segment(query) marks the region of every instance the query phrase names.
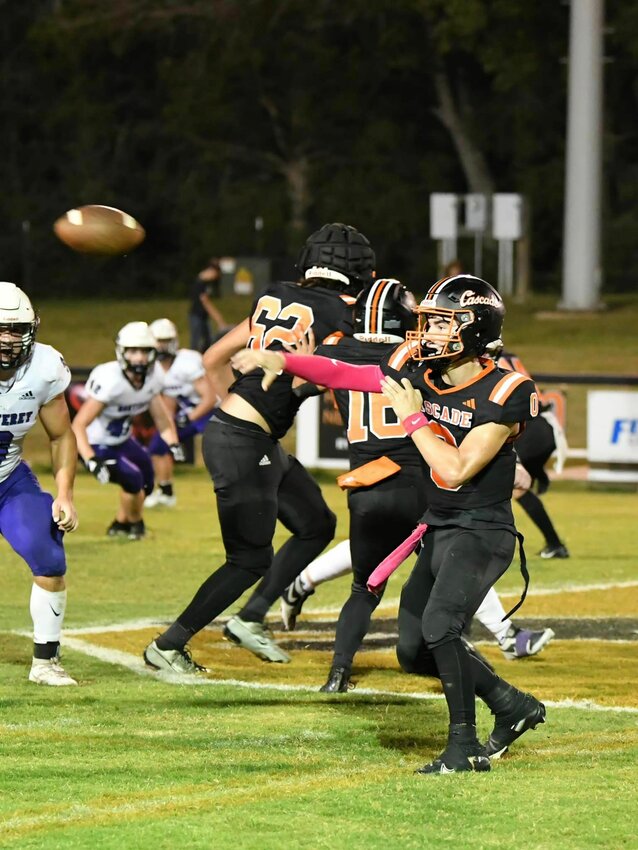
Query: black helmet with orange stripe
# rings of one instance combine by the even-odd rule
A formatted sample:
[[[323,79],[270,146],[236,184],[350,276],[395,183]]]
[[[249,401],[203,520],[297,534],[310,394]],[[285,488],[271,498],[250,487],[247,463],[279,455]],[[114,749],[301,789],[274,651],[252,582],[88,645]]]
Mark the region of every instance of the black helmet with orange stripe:
[[[406,334],[406,340],[412,343],[412,358],[420,362],[426,362],[431,368],[440,369],[458,360],[487,355],[503,346],[501,335],[505,309],[501,296],[489,283],[468,273],[442,279],[432,286],[417,308],[418,328]]]
[[[416,310],[416,300],[413,294],[396,279],[381,279],[374,282],[359,294],[354,309],[354,338],[366,342],[403,342],[407,331],[415,329],[417,325]]]

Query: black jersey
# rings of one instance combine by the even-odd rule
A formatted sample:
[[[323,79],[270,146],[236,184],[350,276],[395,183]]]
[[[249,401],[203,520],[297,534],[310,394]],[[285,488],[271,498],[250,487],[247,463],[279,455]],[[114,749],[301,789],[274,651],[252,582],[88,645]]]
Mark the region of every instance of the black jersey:
[[[382,394],[347,390],[333,390],[334,394],[346,431],[349,449],[350,467],[354,468],[385,455],[401,465],[423,465],[422,457],[405,431],[389,402]],[[334,335],[326,339],[323,345],[318,347],[315,353],[354,365],[377,365],[396,347],[396,343],[381,343],[361,342],[353,338]]]
[[[451,445],[459,446],[473,428],[488,423],[523,423],[538,416],[538,398],[534,382],[526,375],[500,369],[490,360],[483,360],[483,371],[467,384],[452,387],[444,383],[440,375],[411,359],[407,345],[401,345],[380,364],[383,372],[398,381],[405,377],[422,393],[424,400],[423,409],[438,437]],[[511,440],[507,440],[493,459],[471,481],[452,489],[434,472],[430,469],[427,485],[429,506],[424,519],[432,525],[453,524],[469,527],[480,527],[487,523],[514,527],[511,502],[516,460]]]
[[[312,327],[316,339],[319,343],[334,332],[348,334],[352,332],[352,315],[353,297],[319,287],[306,287],[290,282],[271,283],[254,302],[250,322],[251,335],[247,344],[247,348],[282,350],[284,342],[294,342],[294,332]],[[291,426],[302,400],[292,393],[293,377],[283,372],[266,393],[261,387],[263,373],[260,369],[239,377],[228,390],[243,398],[257,410],[267,422],[274,437],[279,440]]]

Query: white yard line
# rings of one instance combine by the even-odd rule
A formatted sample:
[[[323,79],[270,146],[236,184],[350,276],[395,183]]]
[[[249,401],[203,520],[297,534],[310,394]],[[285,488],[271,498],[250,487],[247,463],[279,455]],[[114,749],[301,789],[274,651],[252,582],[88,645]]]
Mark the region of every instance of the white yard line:
[[[146,666],[140,656],[117,650],[100,647],[76,637],[64,637],[64,646],[104,662],[123,667],[139,675],[150,676],[158,678],[167,683],[181,685],[212,686],[233,686],[252,689],[286,692],[307,692],[316,693],[316,686],[311,686],[268,683],[257,683],[234,679],[221,679],[215,680],[202,677],[184,676],[152,671]],[[586,700],[562,700],[558,701],[546,701],[546,705],[557,708],[565,708],[598,712],[612,712],[632,714],[638,714],[638,709],[626,706],[611,707],[602,705]],[[354,695],[367,695],[425,700],[443,700],[443,695],[439,694],[390,691],[366,688],[356,688]]]

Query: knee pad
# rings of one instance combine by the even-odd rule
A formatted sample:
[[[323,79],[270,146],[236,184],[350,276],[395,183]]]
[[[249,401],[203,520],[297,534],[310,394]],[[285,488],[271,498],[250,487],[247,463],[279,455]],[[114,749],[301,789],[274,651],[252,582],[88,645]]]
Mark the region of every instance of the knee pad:
[[[454,613],[441,610],[436,610],[430,615],[425,614],[424,618],[426,625],[424,626],[423,635],[426,646],[429,648],[435,647],[461,635],[463,630],[463,626],[464,622],[460,615]]]
[[[419,675],[425,675],[439,678],[436,664],[432,655],[422,643],[419,647],[409,647],[399,644],[396,651],[399,664],[404,672]]]

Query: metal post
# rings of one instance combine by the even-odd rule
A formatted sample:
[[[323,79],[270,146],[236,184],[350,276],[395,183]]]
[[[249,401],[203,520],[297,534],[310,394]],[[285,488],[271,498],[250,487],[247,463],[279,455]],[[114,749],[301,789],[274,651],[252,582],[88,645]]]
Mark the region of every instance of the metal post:
[[[602,78],[603,0],[571,0],[568,99],[566,181],[562,299],[558,307],[568,310],[592,310],[600,307],[601,270],[600,265],[600,200],[602,125]]]

